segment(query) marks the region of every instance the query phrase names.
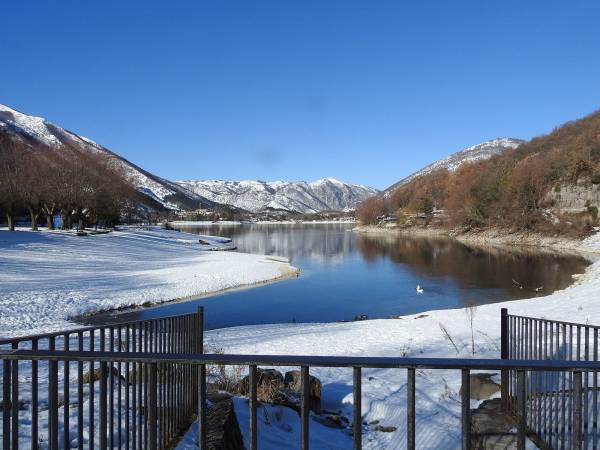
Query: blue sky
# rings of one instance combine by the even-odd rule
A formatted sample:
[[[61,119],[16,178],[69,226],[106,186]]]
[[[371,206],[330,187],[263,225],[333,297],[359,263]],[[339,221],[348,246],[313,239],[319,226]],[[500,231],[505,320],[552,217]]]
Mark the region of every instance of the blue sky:
[[[152,172],[171,179],[259,179],[310,180],[329,176],[383,188],[430,162],[463,147],[499,136],[530,138],[600,108],[600,1],[411,1],[239,1],[88,2],[40,0],[2,3],[0,101],[24,112],[42,116],[73,131],[86,135]]]

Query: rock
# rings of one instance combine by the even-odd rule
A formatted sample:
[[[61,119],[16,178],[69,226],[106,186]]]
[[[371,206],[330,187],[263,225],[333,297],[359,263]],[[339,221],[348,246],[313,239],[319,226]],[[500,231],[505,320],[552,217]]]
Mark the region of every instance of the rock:
[[[315,421],[327,427],[341,429],[345,428],[349,425],[349,421],[346,417],[334,414],[330,414],[322,416],[317,415],[311,416]]]
[[[363,321],[368,320],[368,316],[363,314],[359,315],[357,315],[354,317],[354,321]]]
[[[318,413],[321,409],[321,395],[322,385],[319,379],[311,375],[309,377],[310,409]],[[301,395],[301,371],[297,370],[287,371],[284,378],[284,386],[298,396]]]
[[[84,373],[82,378],[82,382],[84,383],[88,383],[91,381],[95,382],[101,379],[101,372],[100,368],[96,368],[98,369],[94,369],[93,373],[89,374],[91,373],[89,371]],[[121,376],[117,368],[112,366],[112,370],[113,376],[117,377],[121,377],[122,381],[126,379],[122,376]],[[108,373],[111,369],[109,368]]]
[[[497,374],[491,373],[474,373],[470,375],[470,399],[481,400],[489,399],[491,396],[500,391],[500,385],[491,379],[491,378]]]
[[[222,393],[218,396],[212,396],[212,404],[207,413],[207,448],[210,450],[245,450],[243,439],[239,426],[231,397]]]
[[[397,427],[389,426],[376,425],[373,429],[373,431],[380,432],[384,432],[386,433],[391,432],[395,432],[397,429]]]
[[[29,409],[29,401],[23,400],[24,399],[19,399],[18,404],[18,410],[20,411],[24,411]],[[0,401],[0,412],[4,410],[4,401]],[[8,409],[12,409],[12,401],[8,400]]]
[[[507,414],[502,405],[501,399],[485,400],[477,409],[472,412],[472,448],[475,450],[501,450],[516,449],[516,436],[514,432],[516,425],[510,414]]]
[[[257,369],[257,398],[261,401],[271,403],[275,403],[281,397],[280,392],[284,386],[284,379],[282,373],[274,369]],[[249,395],[249,376],[245,376],[235,387],[235,392],[241,395]]]

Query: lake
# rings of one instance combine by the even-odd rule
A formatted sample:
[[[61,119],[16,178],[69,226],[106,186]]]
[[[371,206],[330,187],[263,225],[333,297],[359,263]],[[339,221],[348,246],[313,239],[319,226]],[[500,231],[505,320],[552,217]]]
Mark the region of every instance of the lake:
[[[155,307],[114,313],[103,313],[86,319],[86,323],[95,324],[143,319],[191,312],[204,305],[207,329],[254,324],[301,322],[327,322],[351,320],[362,314],[370,319],[417,313],[433,309],[456,308],[549,294],[558,289],[563,289],[573,282],[572,274],[583,273],[589,262],[581,257],[512,248],[478,248],[447,238],[366,235],[352,232],[353,224],[241,224],[232,225],[181,226],[181,231],[230,237],[241,252],[275,255],[289,257],[293,265],[301,269],[299,277],[255,287],[235,290],[197,299],[170,303]],[[416,293],[417,284],[423,288],[423,294]],[[540,294],[534,291],[541,286]]]

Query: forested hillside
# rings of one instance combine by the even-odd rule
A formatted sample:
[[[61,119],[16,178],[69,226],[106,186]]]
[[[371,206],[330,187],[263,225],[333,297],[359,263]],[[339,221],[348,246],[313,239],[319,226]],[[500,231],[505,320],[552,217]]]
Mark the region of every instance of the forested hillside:
[[[362,223],[376,223],[382,214],[396,214],[400,223],[414,223],[415,213],[418,219],[427,222],[436,221],[448,226],[463,226],[469,228],[477,228],[498,226],[513,229],[529,229],[542,232],[574,234],[585,234],[598,224],[598,201],[600,194],[600,110],[583,118],[556,128],[551,133],[533,139],[512,150],[507,150],[486,160],[462,164],[457,170],[451,172],[445,169],[436,170],[413,179],[395,189],[385,197],[374,197],[362,203],[357,212]],[[565,208],[567,192],[570,197],[569,208]]]

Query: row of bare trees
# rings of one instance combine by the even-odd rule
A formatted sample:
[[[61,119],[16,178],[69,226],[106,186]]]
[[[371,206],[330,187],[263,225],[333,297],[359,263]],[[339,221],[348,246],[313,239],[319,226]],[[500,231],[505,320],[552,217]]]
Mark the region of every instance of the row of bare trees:
[[[142,198],[129,182],[117,159],[105,153],[84,152],[73,146],[65,145],[60,151],[37,144],[23,142],[5,133],[0,133],[0,209],[5,216],[10,230],[14,230],[16,217],[28,214],[31,219],[31,228],[36,231],[43,217],[49,229],[54,229],[54,215],[60,214],[63,228],[70,229],[75,225],[79,228],[89,225],[113,225],[139,207]]]

